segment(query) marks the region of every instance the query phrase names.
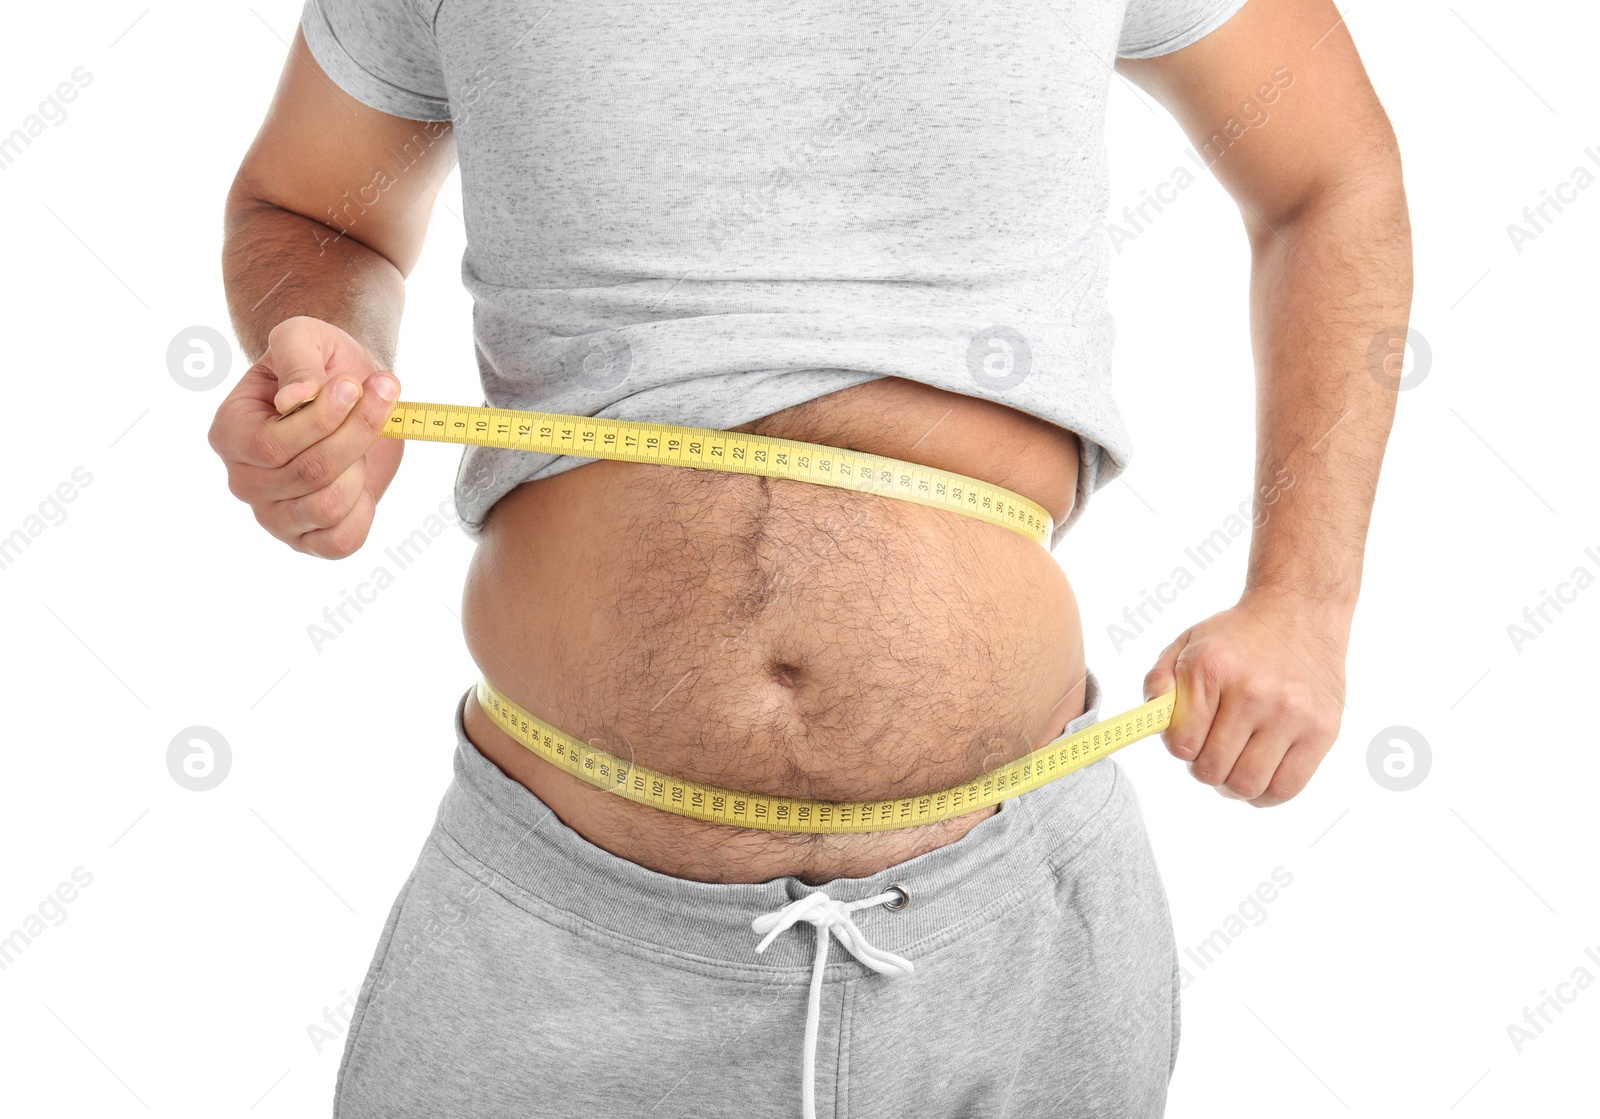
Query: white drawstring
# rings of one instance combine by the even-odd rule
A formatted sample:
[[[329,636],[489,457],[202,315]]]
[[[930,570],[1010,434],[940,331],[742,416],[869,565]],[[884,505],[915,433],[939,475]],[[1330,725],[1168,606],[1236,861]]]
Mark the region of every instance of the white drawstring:
[[[878,973],[898,977],[909,976],[914,968],[910,961],[869,944],[850,916],[853,911],[903,899],[903,892],[891,890],[870,898],[847,903],[835,900],[822,891],[817,891],[752,920],[752,930],[766,934],[755,949],[762,953],[781,933],[802,921],[816,927],[816,946],[809,995],[803,1064],[802,1102],[804,1119],[815,1119],[815,1082],[816,1046],[819,1031],[822,982],[830,945],[830,934],[837,936],[852,956]]]

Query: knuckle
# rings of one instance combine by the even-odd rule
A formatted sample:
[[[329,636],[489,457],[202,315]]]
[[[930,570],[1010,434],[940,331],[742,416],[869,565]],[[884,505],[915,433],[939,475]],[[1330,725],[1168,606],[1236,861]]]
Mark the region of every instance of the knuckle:
[[[340,522],[318,534],[324,547],[338,558],[343,558],[359,550],[365,542],[372,522],[372,508],[370,503],[359,499],[354,504],[352,511]]]
[[[280,468],[288,462],[290,457],[288,450],[267,425],[263,424],[250,438],[249,443],[250,456],[253,460],[274,469]]]
[[[1292,799],[1304,789],[1306,782],[1301,778],[1291,776],[1287,777],[1279,775],[1268,782],[1263,791],[1264,795],[1276,803],[1281,803]]]
[[[1260,711],[1274,724],[1291,731],[1296,739],[1319,745],[1333,742],[1337,737],[1342,715],[1339,709],[1329,704],[1315,686],[1290,684],[1276,690],[1263,704]]]
[[[1226,650],[1211,646],[1197,653],[1190,662],[1189,669],[1194,676],[1208,685],[1215,686],[1232,676],[1236,667],[1234,655]]]
[[[1315,721],[1312,737],[1326,746],[1330,746],[1337,738],[1342,725],[1342,716],[1337,710],[1323,715]]]
[[[1281,698],[1278,689],[1271,681],[1257,677],[1251,677],[1244,680],[1239,686],[1239,697],[1247,704],[1253,707],[1264,707],[1277,704]]]
[[[300,454],[293,461],[292,467],[294,478],[300,483],[315,489],[322,489],[334,476],[330,465],[323,455],[312,452]]]
[[[311,512],[320,522],[327,525],[334,525],[341,521],[353,511],[354,497],[339,486],[335,485],[324,488],[309,496],[312,500]]]
[[[336,547],[331,535],[333,529],[312,529],[296,537],[295,549],[307,555],[322,559],[336,559],[343,558],[343,554]]]
[[[1185,731],[1169,732],[1165,739],[1168,749],[1176,756],[1186,759],[1194,757],[1197,753],[1201,744],[1193,733]]]
[[[1211,763],[1203,761],[1197,761],[1191,764],[1190,769],[1192,776],[1201,783],[1210,786],[1215,786],[1221,783],[1223,775],[1218,771],[1218,767]]]
[[[393,411],[393,405],[385,401],[375,392],[368,392],[363,399],[363,406],[360,410],[360,422],[368,434],[375,439],[379,436]]]
[[[344,558],[358,551],[365,541],[368,527],[360,518],[352,516],[328,530],[327,545],[338,558]]]
[[[1260,796],[1266,789],[1267,781],[1256,775],[1232,775],[1225,784],[1226,788],[1240,799],[1252,800]]]
[[[324,491],[319,491],[286,501],[284,512],[288,521],[301,531],[309,532],[331,524],[321,513],[321,496]]]
[[[1286,719],[1294,721],[1303,721],[1313,714],[1313,706],[1309,697],[1304,691],[1292,688],[1281,691],[1275,698],[1274,707],[1277,714]]]
[[[1206,742],[1193,732],[1178,732],[1166,740],[1166,747],[1172,751],[1180,757],[1194,757]]]

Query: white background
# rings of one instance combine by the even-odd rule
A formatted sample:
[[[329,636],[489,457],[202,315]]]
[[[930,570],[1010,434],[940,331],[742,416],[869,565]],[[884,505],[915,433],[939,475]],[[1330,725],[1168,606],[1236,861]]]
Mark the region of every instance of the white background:
[[[474,678],[455,617],[471,542],[452,527],[336,640],[315,651],[306,629],[449,496],[459,449],[414,444],[364,552],[337,564],[297,555],[268,538],[230,494],[204,435],[226,387],[196,393],[168,375],[168,343],[196,324],[228,331],[218,265],[223,194],[272,92],[299,9],[295,0],[256,3],[15,5],[9,13],[0,86],[0,135],[10,131],[79,65],[94,76],[68,111],[1,173],[5,393],[0,535],[11,532],[80,465],[93,480],[0,576],[6,631],[6,747],[0,771],[0,937],[19,925],[79,866],[94,879],[0,975],[0,1110],[10,1114],[325,1115],[343,1038],[316,1051],[306,1029],[358,987],[389,905],[415,858],[449,774],[452,705]],[[1403,394],[1375,511],[1341,739],[1305,795],[1263,812],[1215,796],[1151,741],[1121,756],[1137,781],[1184,947],[1196,946],[1280,866],[1294,880],[1184,991],[1184,1034],[1169,1115],[1596,1115],[1592,1063],[1600,1036],[1600,984],[1586,989],[1520,1054],[1506,1028],[1581,966],[1600,979],[1600,907],[1595,897],[1594,641],[1600,589],[1589,588],[1519,651],[1506,628],[1581,565],[1600,574],[1592,432],[1597,408],[1594,265],[1600,186],[1589,189],[1519,254],[1505,228],[1600,148],[1591,56],[1600,22],[1586,5],[1356,3],[1348,20],[1402,142],[1418,259],[1414,325],[1432,350],[1427,377]],[[1161,579],[1250,492],[1253,387],[1246,335],[1247,248],[1231,202],[1207,177],[1115,258],[1118,392],[1136,440],[1135,462],[1055,553],[1077,586],[1107,714],[1137,704],[1143,672],[1176,631],[1231,603],[1241,586],[1246,546],[1240,541],[1137,640],[1114,652],[1105,626]],[[450,183],[410,290],[400,369],[407,398],[476,402],[457,182]],[[1114,212],[1188,162],[1171,119],[1118,81],[1111,126]],[[167,773],[168,742],[197,723],[226,737],[232,769],[213,791],[188,792]],[[1414,790],[1390,792],[1368,773],[1369,742],[1394,724],[1415,729],[1431,745],[1431,770]]]

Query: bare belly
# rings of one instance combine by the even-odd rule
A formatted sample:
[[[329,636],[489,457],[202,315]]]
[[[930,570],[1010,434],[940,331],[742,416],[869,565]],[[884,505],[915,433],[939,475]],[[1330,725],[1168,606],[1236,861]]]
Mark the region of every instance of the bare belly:
[[[560,729],[643,766],[742,791],[832,800],[893,798],[948,788],[1048,742],[1085,708],[1082,627],[1069,582],[1045,548],[1009,530],[897,500],[801,483],[670,467],[597,462],[518,487],[493,507],[469,573],[462,613],[469,649],[486,677],[515,702]],[[702,881],[753,882],[791,874],[808,881],[863,876],[958,839],[994,810],[902,830],[856,835],[794,835],[702,823],[632,803],[587,785],[524,750],[468,699],[467,735],[501,770],[533,791],[569,826],[597,846],[657,871]],[[1076,435],[1003,406],[891,377],[848,389],[744,425],[742,430],[851,448],[952,470],[1012,489],[1042,505],[1061,523],[1073,505],[1080,450]]]

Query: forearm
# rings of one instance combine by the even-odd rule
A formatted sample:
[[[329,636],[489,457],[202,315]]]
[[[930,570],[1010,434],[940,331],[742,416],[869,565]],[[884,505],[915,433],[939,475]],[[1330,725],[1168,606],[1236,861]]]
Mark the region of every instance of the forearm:
[[[1256,513],[1245,591],[1246,598],[1289,597],[1317,607],[1348,626],[1359,589],[1365,543],[1382,460],[1395,410],[1399,351],[1374,351],[1374,339],[1404,340],[1413,291],[1409,220],[1397,161],[1378,164],[1355,185],[1322,194],[1274,231],[1248,219],[1253,247],[1251,322],[1257,381]],[[1386,368],[1372,364],[1393,352]]]
[[[298,314],[320,319],[343,329],[364,346],[379,369],[393,369],[400,318],[404,303],[404,276],[388,259],[359,242],[305,216],[235,195],[228,202],[222,259],[225,290],[234,331],[251,363],[259,360],[267,347],[268,334],[279,323]]]

